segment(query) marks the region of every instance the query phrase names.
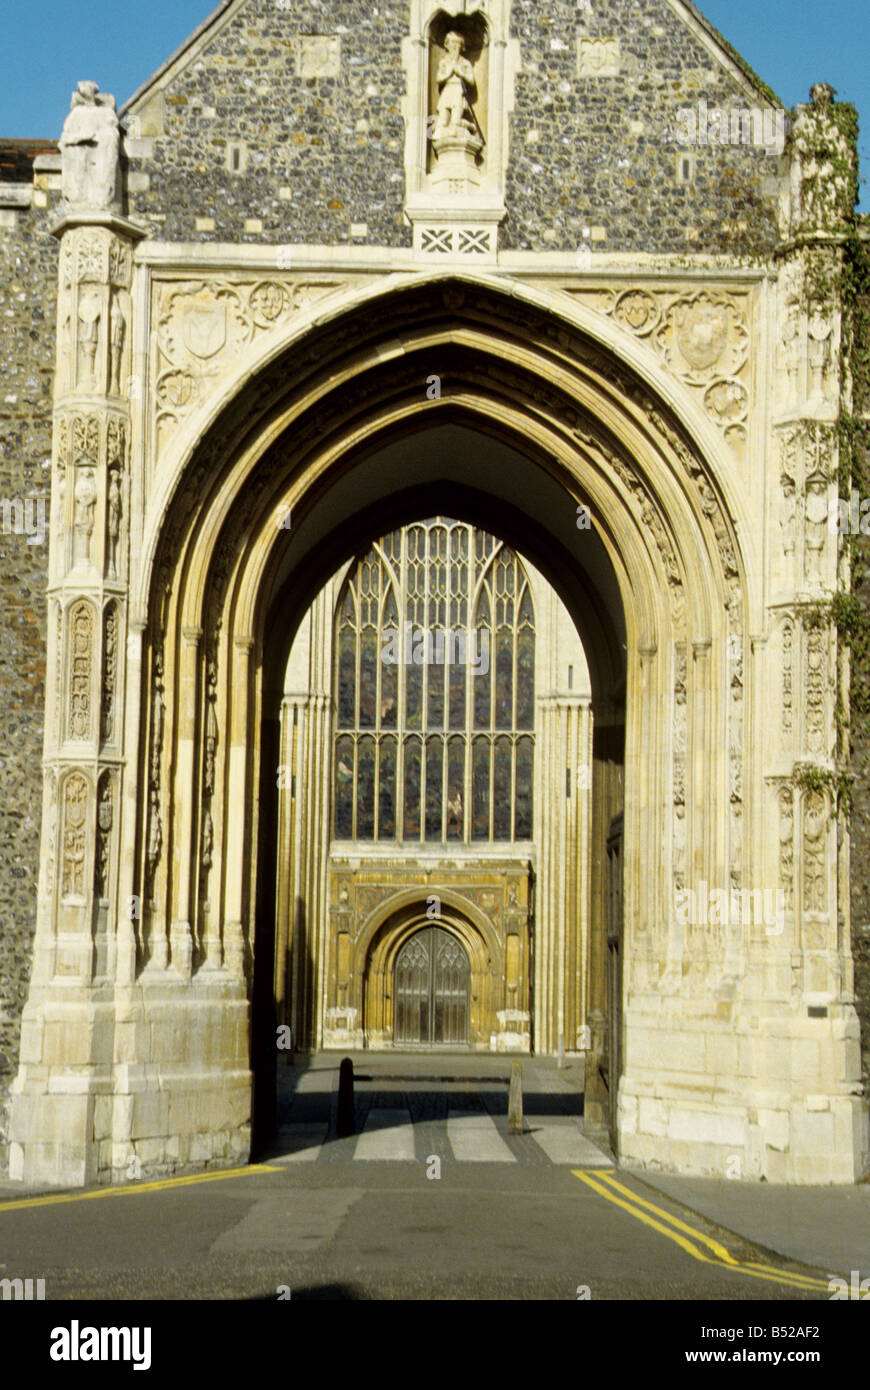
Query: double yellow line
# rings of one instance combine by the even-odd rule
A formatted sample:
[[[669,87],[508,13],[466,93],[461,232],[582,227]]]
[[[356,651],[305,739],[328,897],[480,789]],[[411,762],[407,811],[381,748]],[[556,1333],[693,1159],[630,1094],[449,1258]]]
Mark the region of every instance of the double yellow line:
[[[186,1175],[149,1182],[107,1187],[85,1192],[56,1194],[0,1202],[0,1213],[31,1208],[100,1199],[134,1196],[146,1193],[169,1190],[180,1187],[265,1173],[283,1171],[279,1167],[262,1164],[252,1164],[241,1168],[209,1171],[205,1173]]]
[[[814,1277],[801,1275],[756,1262],[740,1262],[722,1244],[633,1192],[616,1178],[613,1173],[598,1170],[572,1170],[573,1175],[582,1181],[599,1195],[672,1241],[694,1258],[705,1263],[727,1268],[739,1274],[813,1292],[829,1292],[828,1282]]]

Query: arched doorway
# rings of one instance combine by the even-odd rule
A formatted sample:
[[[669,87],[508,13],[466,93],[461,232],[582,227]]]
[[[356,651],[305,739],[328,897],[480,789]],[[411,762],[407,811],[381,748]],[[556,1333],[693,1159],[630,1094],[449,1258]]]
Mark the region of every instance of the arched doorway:
[[[646,355],[626,330],[561,293],[480,276],[398,276],[362,293],[350,285],[331,311],[300,314],[279,344],[251,352],[154,461],[127,612],[113,637],[115,696],[126,701],[118,768],[124,772],[106,851],[115,855],[106,919],[115,924],[106,963],[118,993],[79,1000],[81,1010],[99,1005],[100,1028],[80,1028],[81,1057],[46,1087],[42,1036],[67,1018],[68,990],[53,984],[56,957],[74,975],[91,945],[84,904],[52,887],[41,898],[30,1014],[33,1053],[23,1052],[18,1088],[22,1174],[80,1181],[82,1158],[122,1177],[134,1134],[155,1139],[155,1165],[240,1160],[250,1152],[251,1068],[264,1095],[275,1066],[276,817],[282,677],[294,631],[321,585],[360,545],[389,526],[440,513],[465,517],[524,550],[558,591],[582,637],[593,691],[592,854],[589,872],[587,1111],[604,1116],[601,1070],[607,1019],[606,840],[614,816],[624,809],[620,1047],[623,1075],[606,1078],[618,1097],[618,1143],[624,1158],[706,1172],[739,1149],[747,1172],[808,1172],[798,1140],[780,1164],[785,1132],[812,1139],[798,1076],[778,1074],[782,1038],[802,1037],[786,999],[766,1000],[772,941],[762,933],[729,936],[725,924],[681,920],[676,905],[693,883],[763,891],[782,869],[781,830],[803,816],[811,842],[834,833],[827,790],[793,788],[766,774],[763,722],[747,717],[765,683],[764,609],[746,574],[756,537],[736,462],[695,397]],[[98,786],[47,783],[47,796],[59,795],[59,842],[73,846],[80,804],[95,802]],[[535,963],[543,989],[571,966],[557,927],[552,953]],[[860,1115],[855,1097],[830,1095],[831,1114],[854,1139]],[[845,1047],[833,1005],[817,1031],[845,1067]],[[550,801],[567,797],[571,767],[552,767]],[[329,796],[326,755],[313,801]],[[321,722],[329,694],[325,683],[311,718]],[[785,941],[776,962],[790,968]]]
[[[454,935],[440,927],[425,927],[414,933],[398,952],[394,970],[394,1043],[400,1047],[466,1046],[468,1042],[470,968],[467,952]]]

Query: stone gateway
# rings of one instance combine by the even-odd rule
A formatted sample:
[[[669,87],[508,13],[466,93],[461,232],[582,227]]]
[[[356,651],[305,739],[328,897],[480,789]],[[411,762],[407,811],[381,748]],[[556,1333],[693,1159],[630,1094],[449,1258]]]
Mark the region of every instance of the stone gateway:
[[[278,1050],[407,1048],[585,1055],[585,1121],[628,1165],[798,1183],[855,1183],[868,1172],[865,834],[842,791],[862,730],[850,727],[851,653],[840,622],[855,556],[835,519],[861,485],[851,440],[864,417],[860,275],[869,230],[856,214],[857,166],[853,114],[820,82],[793,117],[687,0],[599,0],[593,10],[512,0],[345,0],[332,5],[227,0],[122,108],[93,81],[80,81],[59,142],[0,142],[4,516],[40,495],[50,503],[43,539],[3,528],[3,925],[0,934],[0,1155],[12,1180],[70,1186],[242,1163],[270,1131]],[[729,115],[730,143],[696,137],[711,110]]]

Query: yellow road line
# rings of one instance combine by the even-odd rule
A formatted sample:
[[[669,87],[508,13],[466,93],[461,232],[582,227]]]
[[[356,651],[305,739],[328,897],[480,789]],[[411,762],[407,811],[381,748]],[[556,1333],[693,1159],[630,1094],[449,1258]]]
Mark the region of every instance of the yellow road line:
[[[102,1188],[98,1190],[81,1193],[50,1195],[0,1202],[0,1213],[43,1206],[160,1191],[207,1182],[218,1181],[250,1175],[284,1171],[280,1167],[260,1164],[234,1169],[187,1175],[145,1183]]]
[[[614,1175],[597,1170],[572,1170],[573,1174],[606,1200],[628,1212],[636,1218],[665,1236],[701,1262],[710,1263],[743,1275],[810,1291],[828,1291],[828,1282],[754,1262],[741,1263],[718,1242],[635,1193],[616,1179]],[[708,1254],[678,1232],[686,1232],[709,1249],[713,1254]],[[642,1208],[655,1213],[659,1219],[648,1216]],[[626,1200],[619,1197],[611,1188],[625,1194]]]
[[[656,1205],[641,1197],[615,1179],[615,1175],[601,1172],[600,1178],[622,1193],[633,1203],[655,1213],[659,1217],[678,1229],[699,1240],[721,1260],[726,1263],[735,1265],[740,1264],[724,1246]]]

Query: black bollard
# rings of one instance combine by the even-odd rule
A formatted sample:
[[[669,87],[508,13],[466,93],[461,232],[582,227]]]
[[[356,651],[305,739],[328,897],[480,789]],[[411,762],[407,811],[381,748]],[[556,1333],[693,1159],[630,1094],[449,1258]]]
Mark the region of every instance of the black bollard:
[[[355,1117],[353,1063],[350,1058],[344,1058],[340,1064],[336,1137],[341,1138],[356,1134]]]

